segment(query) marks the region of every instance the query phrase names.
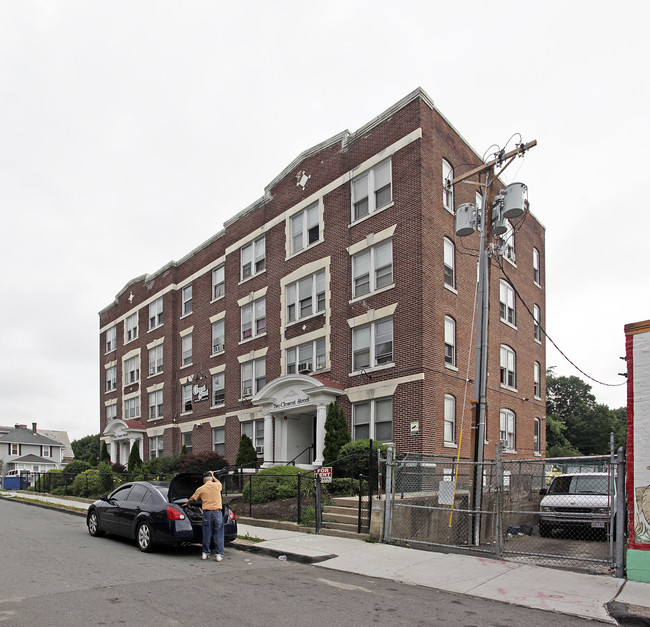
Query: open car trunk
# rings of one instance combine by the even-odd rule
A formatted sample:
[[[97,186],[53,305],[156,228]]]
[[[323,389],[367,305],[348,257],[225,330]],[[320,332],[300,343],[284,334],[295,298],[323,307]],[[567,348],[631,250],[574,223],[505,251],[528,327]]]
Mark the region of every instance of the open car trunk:
[[[168,498],[170,502],[180,505],[185,505],[186,502],[203,483],[203,477],[202,473],[181,473],[173,478],[169,485]],[[184,510],[191,522],[198,523],[202,522],[202,514],[201,503],[199,499],[195,504],[185,507]]]

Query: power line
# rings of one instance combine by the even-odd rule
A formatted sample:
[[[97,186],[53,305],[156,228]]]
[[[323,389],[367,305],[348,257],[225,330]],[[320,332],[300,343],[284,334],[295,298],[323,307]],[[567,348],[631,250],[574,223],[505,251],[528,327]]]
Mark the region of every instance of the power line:
[[[544,335],[567,361],[582,374],[589,379],[597,384],[609,387],[618,387],[626,384],[626,381],[616,384],[602,382],[589,375],[576,364],[565,354],[551,337],[547,333],[540,321],[536,321],[533,313],[517,289],[515,284],[506,272],[503,266],[501,257],[497,256],[496,259],[498,265],[502,273],[508,281],[519,299],[529,314],[537,324]]]

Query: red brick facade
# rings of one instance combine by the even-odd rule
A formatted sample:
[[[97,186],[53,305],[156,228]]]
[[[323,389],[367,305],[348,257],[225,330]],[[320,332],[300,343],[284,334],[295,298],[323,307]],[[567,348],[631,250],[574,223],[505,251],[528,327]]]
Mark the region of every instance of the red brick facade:
[[[343,133],[304,153],[268,186],[263,197],[226,223],[224,230],[187,255],[183,260],[131,281],[100,314],[101,433],[110,441],[105,406],[115,402],[117,421],[125,419],[124,396],[139,397],[144,459],[149,459],[149,437],[163,435],[165,456],[181,452],[181,432],[191,430],[193,452],[212,449],[212,429],[225,428],[225,458],[234,463],[243,424],[262,417],[259,408],[242,395],[241,362],[251,357],[266,359],[266,384],[287,374],[285,350],[301,338],[326,338],[326,365],[315,374],[342,391],[339,400],[352,428],[353,403],[392,397],[392,438],[398,451],[456,455],[457,447],[443,441],[445,393],[456,397],[455,444],[463,424],[462,456],[469,456],[471,433],[470,403],[474,379],[476,269],[479,235],[456,238],[454,215],[443,207],[442,159],[463,172],[461,164],[478,164],[480,159],[431,104],[431,100],[419,89],[355,133]],[[543,342],[535,341],[532,318],[518,299],[514,326],[499,320],[501,270],[493,260],[490,272],[490,302],[488,411],[486,457],[492,457],[499,434],[499,411],[506,408],[515,414],[515,456],[534,457],[534,419],[539,419],[538,451],[545,451],[545,352]],[[509,277],[528,307],[539,306],[543,328],[545,311],[544,228],[529,213],[514,221],[516,263],[501,261]],[[286,278],[312,266],[325,269],[325,310],[287,324]],[[383,241],[392,241],[392,284],[353,298],[352,256]],[[352,181],[386,159],[390,159],[391,202],[359,220],[352,219]],[[353,369],[353,330],[392,318],[392,357],[386,362]],[[318,239],[295,254],[291,252],[291,218],[313,202],[319,204]],[[265,332],[242,339],[242,308],[252,295],[265,298]],[[265,240],[265,269],[249,278],[241,280],[241,249],[258,237]],[[500,386],[500,345],[508,345],[516,353],[516,386]],[[191,412],[182,411],[181,384],[190,376],[193,384],[207,385],[209,399],[193,403]],[[455,243],[455,290],[444,286],[443,238]],[[445,366],[445,315],[456,322],[456,368]],[[226,348],[213,355],[211,320],[223,314]],[[225,295],[212,299],[212,269],[225,263]],[[157,341],[163,345],[163,370],[149,375],[149,349]],[[225,374],[225,402],[214,406],[211,373]],[[163,297],[163,324],[149,331],[149,304]],[[125,356],[139,356],[139,380],[125,386]],[[149,391],[157,387],[163,394],[162,417],[149,415]],[[192,327],[192,365],[182,366],[181,337]],[[458,184],[453,204],[475,201],[475,187]],[[138,311],[138,338],[125,342],[125,321]],[[182,292],[192,284],[192,313],[182,315]],[[117,389],[106,391],[107,364],[117,367]],[[536,399],[533,389],[533,362],[539,362],[541,390]],[[116,327],[116,348],[106,352],[106,332]],[[539,282],[533,279],[533,247],[539,252]]]

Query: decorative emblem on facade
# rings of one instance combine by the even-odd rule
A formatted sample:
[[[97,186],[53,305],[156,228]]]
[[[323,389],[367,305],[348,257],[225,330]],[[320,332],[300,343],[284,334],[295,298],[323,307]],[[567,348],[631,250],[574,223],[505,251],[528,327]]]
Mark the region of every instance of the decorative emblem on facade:
[[[296,174],[296,178],[297,182],[296,185],[301,187],[304,190],[308,181],[311,176],[312,175],[307,175],[305,171],[301,171]]]
[[[207,399],[209,395],[208,389],[206,385],[199,386],[197,383],[193,387],[193,394],[196,396],[195,401],[201,401]]]

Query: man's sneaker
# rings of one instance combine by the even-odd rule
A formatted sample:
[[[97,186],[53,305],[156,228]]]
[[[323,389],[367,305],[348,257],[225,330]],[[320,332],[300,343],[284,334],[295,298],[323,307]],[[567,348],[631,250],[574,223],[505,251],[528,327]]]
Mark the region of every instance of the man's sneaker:
[[[221,562],[223,560],[223,556],[219,554],[217,554],[215,558],[215,559],[217,562]]]
[[[203,552],[201,559],[203,560],[207,560],[209,556],[208,554],[204,553]]]

